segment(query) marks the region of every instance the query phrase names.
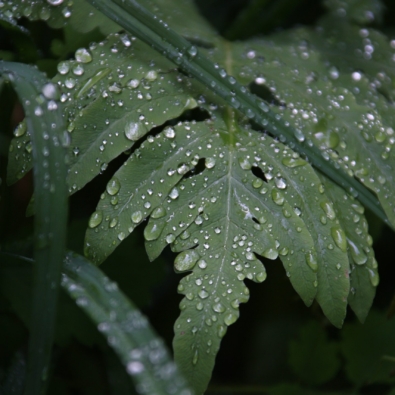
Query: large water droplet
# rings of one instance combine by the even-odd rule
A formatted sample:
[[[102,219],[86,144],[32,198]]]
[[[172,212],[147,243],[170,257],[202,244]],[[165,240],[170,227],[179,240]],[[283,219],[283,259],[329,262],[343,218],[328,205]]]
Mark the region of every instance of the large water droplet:
[[[359,265],[362,265],[366,263],[368,258],[367,257],[363,250],[360,249],[352,240],[348,239],[347,240],[348,246],[350,250],[351,255],[355,263]]]
[[[132,212],[131,218],[132,222],[136,224],[140,223],[143,217],[143,213],[141,211],[137,211],[133,213]]]
[[[335,226],[331,228],[331,233],[332,237],[335,242],[335,244],[342,250],[340,251],[346,252],[347,250],[347,241],[346,236],[343,230],[338,226]]]
[[[88,63],[92,61],[92,56],[88,50],[84,48],[79,48],[75,53],[75,59],[79,62],[84,63]]]
[[[330,220],[334,220],[336,218],[336,214],[334,210],[333,205],[331,202],[321,202],[320,206],[322,208],[326,215]]]
[[[272,248],[269,248],[264,251],[263,251],[261,255],[271,260],[275,260],[278,256],[278,253],[276,249]]]
[[[271,194],[272,196],[272,198],[275,204],[280,205],[280,206],[284,204],[285,199],[282,193],[275,189],[273,189]]]
[[[225,311],[225,307],[220,303],[215,303],[212,307],[215,312],[219,313],[223,313]]]
[[[369,269],[369,276],[371,284],[375,287],[379,284],[379,276],[377,270],[371,269]]]
[[[156,240],[160,235],[162,231],[165,224],[160,224],[163,226],[159,226],[155,221],[150,221],[147,225],[144,230],[144,238],[148,241]]]
[[[158,207],[152,212],[151,217],[155,219],[156,219],[164,217],[166,215],[166,211],[165,208],[161,207]]]
[[[195,250],[188,250],[182,252],[176,257],[174,265],[176,270],[180,272],[186,271],[192,269],[198,260],[199,260],[200,256]]]
[[[317,260],[315,255],[312,251],[308,251],[310,252],[306,253],[306,261],[309,267],[315,272],[317,272],[318,268],[318,265]]]
[[[224,321],[227,326],[228,326],[236,322],[237,318],[238,318],[236,314],[234,313],[229,313],[224,317]]]
[[[102,221],[103,217],[103,213],[100,209],[100,211],[96,211],[93,213],[92,214],[89,220],[89,226],[90,228],[94,228],[98,226]]]
[[[292,168],[306,165],[307,163],[306,161],[301,158],[297,158],[287,157],[282,160],[282,163],[286,166]]]
[[[118,179],[116,178],[112,178],[108,183],[106,187],[108,194],[113,195],[117,194],[119,192],[121,185]]]
[[[132,141],[136,141],[140,139],[147,131],[147,129],[142,123],[138,122],[131,122],[124,126],[124,133],[127,139],[131,140]]]

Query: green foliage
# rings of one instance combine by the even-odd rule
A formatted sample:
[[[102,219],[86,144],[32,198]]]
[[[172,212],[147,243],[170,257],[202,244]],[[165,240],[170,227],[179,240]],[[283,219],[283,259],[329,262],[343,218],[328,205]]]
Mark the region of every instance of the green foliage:
[[[316,300],[333,326],[342,327],[348,303],[361,322],[366,319],[380,279],[362,203],[379,215],[385,212],[389,224],[395,225],[394,190],[394,129],[395,44],[380,32],[362,25],[382,20],[382,3],[375,1],[325,1],[328,11],[313,28],[297,27],[262,38],[233,43],[222,38],[200,16],[191,1],[184,1],[173,13],[164,11],[176,6],[175,0],[148,1],[146,6],[186,38],[188,42],[153,19],[133,2],[120,5],[125,11],[111,2],[96,2],[116,24],[82,0],[71,3],[37,1],[27,6],[23,1],[6,2],[0,10],[5,20],[15,20],[23,16],[47,21],[52,28],[66,25],[66,44],[53,43],[52,52],[58,56],[72,48],[75,32],[107,36],[104,40],[76,50],[74,60],[61,59],[53,80],[61,91],[58,104],[68,128],[62,138],[68,143],[68,194],[76,193],[101,174],[106,175],[109,164],[124,154],[128,156],[108,182],[90,219],[85,238],[85,255],[95,264],[102,264],[139,225],[147,221],[144,230],[146,252],[151,261],[158,257],[168,244],[177,255],[174,265],[176,272],[190,272],[181,281],[177,290],[185,296],[180,304],[181,314],[174,325],[175,335],[173,343],[176,361],[197,395],[203,393],[208,385],[222,338],[239,316],[239,305],[250,299],[246,281],[263,282],[266,278],[265,259],[280,259],[292,286],[308,307]],[[336,344],[327,341],[318,324],[304,327],[298,342],[291,343],[290,363],[297,376],[308,385],[319,385],[333,378],[339,368]],[[34,127],[21,123],[10,145],[7,181],[11,185],[25,176],[35,165]],[[357,353],[348,339],[342,349],[349,364],[346,369],[349,380],[357,385],[366,372],[351,360]],[[103,294],[86,313],[96,322],[103,321],[106,298]],[[119,25],[136,29],[140,25],[142,38],[154,45],[154,49],[120,29]],[[120,343],[115,346],[122,361],[127,365]],[[356,339],[351,326],[343,334]],[[381,356],[384,350],[378,345],[374,360]],[[122,340],[122,330],[111,335]],[[137,7],[132,17],[126,13]],[[154,50],[164,47],[163,55]]]

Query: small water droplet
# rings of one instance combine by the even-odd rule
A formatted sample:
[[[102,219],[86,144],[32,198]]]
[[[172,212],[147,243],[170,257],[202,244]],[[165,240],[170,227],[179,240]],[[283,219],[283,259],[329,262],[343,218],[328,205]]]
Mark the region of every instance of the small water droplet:
[[[166,215],[166,211],[165,208],[161,207],[158,207],[152,212],[151,217],[155,219],[156,219],[164,217]]]

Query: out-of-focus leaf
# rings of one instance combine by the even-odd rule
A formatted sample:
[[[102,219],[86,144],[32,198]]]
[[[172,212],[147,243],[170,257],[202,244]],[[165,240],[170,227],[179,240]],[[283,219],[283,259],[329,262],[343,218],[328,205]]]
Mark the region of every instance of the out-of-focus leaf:
[[[320,385],[332,379],[336,374],[340,367],[340,360],[338,356],[338,344],[328,341],[325,331],[317,322],[312,321],[301,327],[298,339],[290,342],[289,357],[289,362],[296,376],[304,382],[311,385]]]

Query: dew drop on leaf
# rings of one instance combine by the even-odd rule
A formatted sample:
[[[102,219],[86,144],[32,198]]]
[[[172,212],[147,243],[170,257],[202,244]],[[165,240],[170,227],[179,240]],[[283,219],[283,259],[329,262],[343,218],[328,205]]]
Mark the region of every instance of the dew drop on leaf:
[[[102,222],[103,216],[103,215],[102,211],[95,211],[91,216],[89,220],[89,226],[90,228],[94,228],[98,226]]]
[[[336,215],[334,210],[333,205],[331,202],[321,202],[320,206],[321,206],[326,215],[330,220],[334,220],[336,217]]]
[[[195,250],[189,250],[181,252],[176,258],[174,264],[176,271],[181,272],[189,270],[193,268],[198,260],[199,260],[200,256]]]
[[[142,124],[139,122],[129,122],[124,128],[124,133],[127,139],[131,140],[132,141],[136,141],[140,139],[147,131],[146,127]]]
[[[313,253],[314,252],[310,251],[306,253],[306,262],[311,269],[315,272],[317,272],[318,268],[318,265],[316,257]]]
[[[166,210],[162,207],[158,207],[152,212],[151,217],[155,219],[156,219],[164,217],[166,214]]]
[[[132,222],[136,224],[140,223],[143,217],[143,215],[141,211],[137,211],[133,213],[132,212],[131,218]]]
[[[145,240],[149,241],[156,240],[160,235],[163,229],[163,226],[159,226],[158,224],[154,222],[151,222],[145,227],[144,232],[144,236]]]
[[[338,226],[335,226],[331,228],[331,233],[332,237],[335,242],[336,245],[344,252],[348,251],[347,250],[347,241],[346,236],[343,230]]]
[[[92,56],[88,50],[84,48],[79,48],[75,53],[75,58],[77,61],[78,62],[84,63],[88,63],[92,61]]]
[[[347,238],[347,243],[352,257],[355,263],[359,265],[362,265],[366,263],[368,258],[367,257],[363,250],[360,249],[352,240],[348,239]]]
[[[121,185],[118,179],[116,178],[112,178],[108,183],[106,187],[106,189],[109,195],[114,195],[118,193],[120,189]]]

